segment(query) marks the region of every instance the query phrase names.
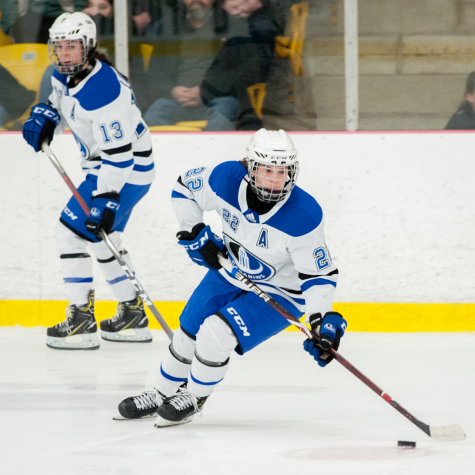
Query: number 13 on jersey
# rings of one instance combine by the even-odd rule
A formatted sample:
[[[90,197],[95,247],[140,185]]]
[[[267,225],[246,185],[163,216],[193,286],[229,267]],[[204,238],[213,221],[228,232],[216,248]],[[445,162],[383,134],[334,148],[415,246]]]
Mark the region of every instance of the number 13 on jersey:
[[[100,124],[100,128],[102,132],[103,135],[103,139],[104,143],[108,143],[112,142],[111,137],[110,139],[111,134],[112,136],[115,140],[121,140],[123,137],[123,133],[121,127],[121,125],[119,121],[113,121],[110,125],[110,129],[109,133],[106,128],[105,124]]]

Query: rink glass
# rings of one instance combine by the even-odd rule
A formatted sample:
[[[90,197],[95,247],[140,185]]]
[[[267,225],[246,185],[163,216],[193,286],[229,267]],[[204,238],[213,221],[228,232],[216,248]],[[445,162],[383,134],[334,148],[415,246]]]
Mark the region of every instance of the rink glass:
[[[239,95],[241,117],[231,123],[230,129],[235,129],[250,110],[254,116],[250,124],[261,124],[270,129],[303,130],[345,130],[344,0],[314,0],[296,3],[287,0],[263,2],[239,0],[178,0],[172,3],[158,0],[148,0],[144,2],[129,2],[129,76],[138,103],[144,115],[158,98],[173,99],[172,90],[176,85],[191,88],[201,85],[205,74],[221,51],[227,54],[218,61],[225,71],[211,71],[212,87],[218,98]],[[471,59],[475,51],[475,5],[469,2],[378,1],[358,0],[358,63],[359,130],[442,130],[464,99],[465,81],[474,68]],[[47,51],[48,29],[62,10],[59,4],[41,12],[30,10],[19,16],[15,5],[4,3],[0,27],[0,64],[14,79],[3,82],[7,96],[26,97],[15,104],[0,98],[0,128],[18,131],[29,115],[32,103],[48,100],[51,70],[47,57],[28,45],[38,44]],[[89,12],[97,26],[100,45],[113,61],[115,55],[113,5],[105,0],[107,8],[99,8],[96,1],[74,3],[74,9]],[[208,120],[206,105],[187,107],[183,121],[172,116],[174,130],[203,130],[203,121]],[[49,53],[54,65],[66,72],[77,67],[60,65],[54,46],[50,44]],[[177,79],[185,70],[187,61],[203,71]],[[202,91],[197,97],[208,105],[215,97]],[[33,102],[24,89],[37,92]],[[255,50],[262,51],[262,57],[252,57]],[[223,111],[228,112],[233,108],[225,103]]]

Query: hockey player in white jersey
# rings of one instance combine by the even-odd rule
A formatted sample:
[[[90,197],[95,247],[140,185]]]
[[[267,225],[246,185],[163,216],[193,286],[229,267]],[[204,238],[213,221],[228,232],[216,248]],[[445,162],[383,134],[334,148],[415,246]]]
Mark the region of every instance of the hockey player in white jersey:
[[[121,235],[135,206],[148,191],[155,175],[150,132],[142,118],[128,80],[115,70],[103,55],[96,51],[96,27],[91,18],[82,12],[61,14],[50,28],[49,55],[56,70],[52,78],[53,91],[47,104],[38,104],[32,108],[31,117],[24,124],[23,137],[38,153],[44,140],[49,144],[55,134],[61,134],[68,125],[81,152],[81,165],[86,177],[78,189],[91,211],[88,218],[73,196],[63,210],[55,234],[60,253],[63,277],[69,302],[65,321],[47,330],[47,346],[58,349],[91,350],[99,348],[94,308],[92,260],[86,248],[92,249],[106,280],[118,301],[117,314],[110,319],[101,322],[102,339],[124,342],[148,342],[152,339],[143,303],[136,293],[135,289],[106,245],[96,235],[101,228],[105,231],[131,267],[130,258],[121,243]]]
[[[217,253],[227,254],[233,265],[299,319],[306,312],[307,321],[320,336],[320,343],[310,340],[304,341],[304,349],[311,354],[321,367],[327,365],[332,358],[328,351],[332,347],[337,349],[346,329],[346,322],[340,314],[331,310],[338,272],[333,263],[324,238],[322,210],[314,198],[295,185],[299,168],[297,153],[289,136],[283,131],[269,131],[262,129],[254,134],[247,148],[247,160],[225,162],[213,168],[197,168],[180,175],[172,193],[173,204],[179,223],[178,243],[186,250],[193,261],[210,269],[192,295],[180,317],[180,326],[161,365],[155,389],[122,401],[119,406],[120,416],[131,419],[144,417],[159,413],[154,426],[162,427],[190,422],[224,376],[229,368],[229,356],[233,350],[242,355],[289,326],[289,322],[225,270],[218,262]],[[221,216],[224,242],[203,223],[203,211],[215,210]]]

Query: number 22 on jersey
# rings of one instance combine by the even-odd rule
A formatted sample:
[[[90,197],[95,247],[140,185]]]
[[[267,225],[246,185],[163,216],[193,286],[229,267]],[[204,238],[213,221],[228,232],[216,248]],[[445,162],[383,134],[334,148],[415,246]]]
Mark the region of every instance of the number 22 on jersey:
[[[322,246],[314,250],[313,256],[315,259],[316,264],[317,268],[319,271],[324,269],[330,266],[332,262],[331,257],[328,251],[325,247]]]

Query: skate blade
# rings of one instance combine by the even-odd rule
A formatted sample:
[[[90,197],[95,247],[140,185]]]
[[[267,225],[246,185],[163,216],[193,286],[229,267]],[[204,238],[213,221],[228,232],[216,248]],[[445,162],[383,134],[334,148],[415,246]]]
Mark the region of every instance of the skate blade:
[[[162,418],[161,416],[158,416],[156,421],[154,425],[155,428],[164,428],[178,425],[182,425],[191,422],[193,419],[194,415],[192,415],[180,421],[176,422],[167,420]]]
[[[153,419],[157,417],[157,413],[153,413],[139,418],[126,418],[119,414],[113,417],[113,420],[120,421],[124,420],[131,421],[135,421],[144,420]]]
[[[85,334],[75,335],[68,337],[63,338],[57,337],[52,337],[48,336],[46,341],[46,345],[50,348],[60,350],[96,350],[100,348],[100,343],[95,332],[89,334]]]
[[[152,335],[148,328],[134,328],[116,332],[109,332],[101,330],[101,338],[107,341],[115,342],[134,343],[147,343],[152,342]]]

